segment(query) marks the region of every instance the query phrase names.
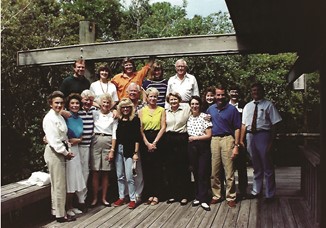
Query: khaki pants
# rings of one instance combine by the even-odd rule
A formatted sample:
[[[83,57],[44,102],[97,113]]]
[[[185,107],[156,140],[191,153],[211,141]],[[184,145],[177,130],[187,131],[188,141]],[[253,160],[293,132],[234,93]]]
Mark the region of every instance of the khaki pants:
[[[51,179],[51,194],[52,210],[52,214],[56,216],[57,218],[64,217],[66,213],[65,214],[66,194],[66,176],[65,159],[63,155],[52,150],[49,145],[46,145],[44,156],[45,161],[48,167]]]
[[[218,136],[212,137],[211,143],[212,163],[211,186],[212,190],[212,194],[218,199],[222,197],[221,190],[221,181],[224,181],[221,177],[221,170],[223,167],[225,172],[226,186],[226,201],[232,201],[236,199],[236,195],[235,180],[233,162],[231,158],[233,147],[234,149],[234,139],[231,135],[229,136],[220,137]]]

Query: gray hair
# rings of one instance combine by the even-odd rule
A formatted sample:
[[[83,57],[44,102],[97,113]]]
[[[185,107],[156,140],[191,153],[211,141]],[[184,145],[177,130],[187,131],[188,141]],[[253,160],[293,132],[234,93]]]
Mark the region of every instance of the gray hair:
[[[175,66],[176,66],[178,62],[182,62],[185,66],[186,68],[187,66],[187,62],[183,59],[179,59],[175,62]]]
[[[132,82],[128,85],[127,90],[128,91],[129,91],[131,86],[134,86],[135,84],[137,91],[141,91],[141,88],[137,83],[133,82]]]
[[[83,91],[82,90],[81,97],[84,98],[95,98],[95,95],[91,90],[87,89]]]

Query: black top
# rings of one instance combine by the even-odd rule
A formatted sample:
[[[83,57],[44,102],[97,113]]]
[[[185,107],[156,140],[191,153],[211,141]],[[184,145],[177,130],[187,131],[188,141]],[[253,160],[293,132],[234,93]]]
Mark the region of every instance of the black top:
[[[135,144],[136,142],[140,143],[141,139],[140,124],[140,120],[136,115],[132,121],[124,121],[120,119],[118,122],[118,125],[116,133],[117,141],[116,145],[122,144],[124,149],[124,157],[132,157],[135,151]],[[116,150],[114,151],[117,151],[117,147]]]
[[[71,75],[64,79],[61,85],[59,90],[64,93],[65,98],[66,97],[70,95],[72,93],[76,93],[80,94],[85,90],[90,88],[90,83],[88,79],[83,76],[82,76],[78,78]]]

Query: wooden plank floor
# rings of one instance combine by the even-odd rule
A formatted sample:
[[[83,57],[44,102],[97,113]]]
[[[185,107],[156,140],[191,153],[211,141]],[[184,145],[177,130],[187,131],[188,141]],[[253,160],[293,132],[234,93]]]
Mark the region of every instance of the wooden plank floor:
[[[192,207],[190,202],[185,206],[181,206],[177,203],[169,204],[162,202],[155,206],[141,204],[135,210],[129,210],[126,205],[117,208],[100,206],[91,210],[87,213],[79,216],[76,221],[63,224],[56,223],[55,221],[47,224],[43,224],[42,227],[108,227],[149,227],[153,228],[160,227],[164,227],[168,228],[175,227],[215,227],[219,228],[240,227],[256,228],[262,227],[289,228],[293,227],[312,228],[315,226],[310,221],[308,210],[300,194],[300,167],[281,167],[276,169],[276,180],[277,192],[275,201],[267,203],[263,199],[247,199],[237,203],[236,208],[230,208],[226,205],[225,201],[215,205],[211,205],[211,211],[207,212],[200,207]],[[252,169],[248,167],[249,183],[249,189],[252,184]]]

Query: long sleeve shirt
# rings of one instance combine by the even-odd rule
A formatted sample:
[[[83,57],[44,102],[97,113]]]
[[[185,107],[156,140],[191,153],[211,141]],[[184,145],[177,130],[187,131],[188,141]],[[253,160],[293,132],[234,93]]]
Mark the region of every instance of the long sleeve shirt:
[[[43,120],[43,130],[45,133],[46,138],[49,145],[50,146],[58,153],[60,153],[66,156],[69,153],[66,149],[65,145],[63,142],[68,140],[67,134],[68,130],[66,123],[63,117],[58,113],[56,113],[52,108],[45,116]]]

